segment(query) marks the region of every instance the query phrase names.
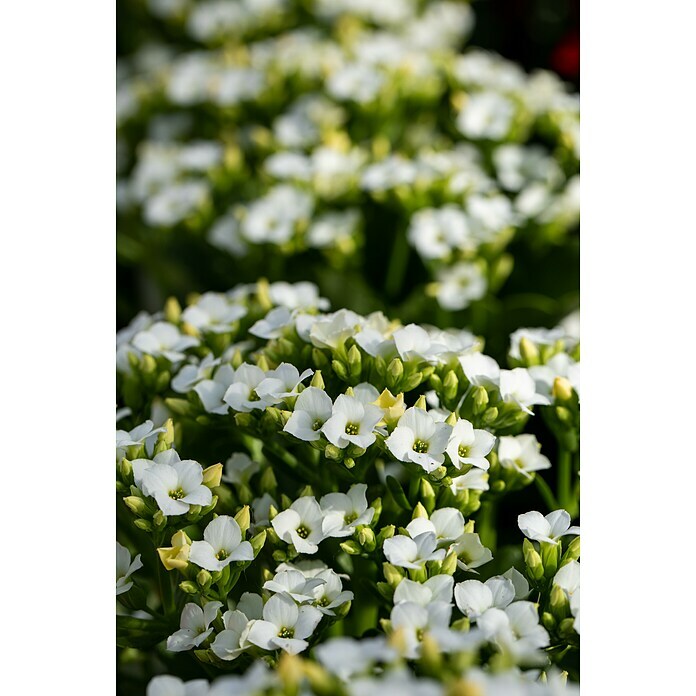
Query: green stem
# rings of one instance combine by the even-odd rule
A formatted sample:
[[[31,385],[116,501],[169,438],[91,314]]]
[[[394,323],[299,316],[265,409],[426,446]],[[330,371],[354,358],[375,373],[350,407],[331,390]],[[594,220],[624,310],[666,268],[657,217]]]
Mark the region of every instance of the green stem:
[[[387,295],[393,298],[398,295],[402,287],[408,264],[410,250],[407,238],[403,230],[397,232],[389,260],[389,264],[386,277],[385,288]]]
[[[572,504],[571,482],[573,461],[572,454],[569,450],[560,447],[558,456],[557,489],[557,500],[561,508],[567,509]]]
[[[537,473],[534,478],[537,488],[549,510],[551,511],[558,509],[559,505],[551,489],[544,479]]]
[[[497,531],[496,527],[497,507],[497,503],[489,500],[483,502],[478,516],[476,520],[476,529],[483,545],[489,548],[494,554],[497,546]]]

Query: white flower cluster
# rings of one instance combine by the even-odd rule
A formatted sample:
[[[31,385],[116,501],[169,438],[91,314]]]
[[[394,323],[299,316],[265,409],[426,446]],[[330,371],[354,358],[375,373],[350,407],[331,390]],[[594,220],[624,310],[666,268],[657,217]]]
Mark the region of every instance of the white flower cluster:
[[[505,278],[499,258],[516,232],[521,239],[558,240],[577,226],[579,213],[579,102],[558,77],[544,70],[528,75],[516,64],[475,47],[459,53],[473,21],[468,4],[455,2],[389,2],[389,10],[376,9],[369,2],[301,3],[302,24],[297,22],[299,4],[293,1],[237,2],[222,0],[198,3],[176,0],[173,12],[161,12],[162,0],[150,3],[150,11],[169,20],[198,46],[187,52],[151,44],[120,62],[118,100],[119,146],[119,211],[125,218],[140,217],[147,226],[162,228],[182,226],[206,231],[210,244],[235,256],[253,257],[256,247],[271,245],[286,255],[320,248],[331,258],[351,257],[386,233],[382,224],[363,212],[376,207],[395,221],[386,236],[398,240],[403,234],[428,267],[431,293],[443,308],[455,312],[482,298]],[[144,137],[134,137],[132,125],[147,119]]]

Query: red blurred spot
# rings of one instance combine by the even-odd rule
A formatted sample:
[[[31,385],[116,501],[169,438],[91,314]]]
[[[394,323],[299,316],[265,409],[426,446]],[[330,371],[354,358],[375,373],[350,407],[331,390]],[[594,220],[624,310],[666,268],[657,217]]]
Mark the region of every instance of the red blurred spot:
[[[556,46],[552,51],[551,60],[551,66],[556,72],[565,77],[574,78],[579,75],[580,61],[580,49],[579,34],[573,33],[565,36]]]

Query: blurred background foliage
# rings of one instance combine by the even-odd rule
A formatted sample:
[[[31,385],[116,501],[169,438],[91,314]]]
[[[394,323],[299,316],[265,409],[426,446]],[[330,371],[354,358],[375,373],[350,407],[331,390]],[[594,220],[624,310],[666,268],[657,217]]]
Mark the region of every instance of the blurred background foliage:
[[[364,198],[359,203],[367,238],[346,258],[331,257],[319,249],[304,249],[299,257],[264,246],[253,247],[245,258],[229,255],[206,241],[206,230],[211,221],[210,211],[205,225],[197,223],[164,227],[148,224],[139,213],[119,204],[117,215],[117,327],[125,326],[139,310],[157,311],[170,294],[182,300],[191,293],[226,289],[262,276],[272,280],[313,280],[335,308],[347,307],[362,313],[379,310],[404,322],[415,321],[447,327],[467,327],[486,339],[486,352],[503,362],[510,332],[521,326],[552,326],[579,306],[579,228],[574,223],[560,232],[514,235],[504,254],[515,261],[496,288],[489,280],[489,292],[462,310],[443,309],[427,290],[434,272],[415,250],[398,245],[407,225],[403,212]],[[558,72],[571,90],[579,88],[579,2],[572,0],[480,0],[472,4],[476,21],[462,48],[477,46],[519,63],[525,71],[546,69]],[[175,55],[201,51],[200,41],[193,40],[182,25],[153,11],[156,7],[177,4],[151,0],[117,0],[117,48],[119,65],[130,69],[144,47],[165,46]],[[120,180],[133,173],[138,145],[148,138],[157,111],[147,107],[118,126],[119,155],[125,162],[119,173]],[[256,180],[263,177],[257,153],[244,151],[247,167],[216,190],[216,216],[221,199],[224,208],[239,200],[247,201],[260,194]],[[223,125],[214,111],[198,111],[194,137],[214,141],[229,136],[228,124],[238,138],[244,124],[233,120],[248,117],[253,108],[230,115],[231,123]],[[312,2],[300,2],[293,22],[297,27],[315,20],[307,11]],[[297,94],[279,95],[273,114],[280,113],[294,101]],[[578,163],[559,161],[567,178],[575,173]],[[262,35],[237,38],[228,45],[238,45],[264,37]],[[453,99],[450,85],[438,97],[443,105]],[[402,111],[393,118],[409,120],[408,106],[396,104]],[[265,126],[271,122],[262,107],[256,115]],[[490,153],[490,142],[477,141],[486,158]],[[526,142],[534,146],[539,139],[534,131]],[[365,141],[385,135],[385,131],[369,134]],[[176,113],[187,112],[186,107],[171,110]],[[399,140],[387,134],[392,146]]]

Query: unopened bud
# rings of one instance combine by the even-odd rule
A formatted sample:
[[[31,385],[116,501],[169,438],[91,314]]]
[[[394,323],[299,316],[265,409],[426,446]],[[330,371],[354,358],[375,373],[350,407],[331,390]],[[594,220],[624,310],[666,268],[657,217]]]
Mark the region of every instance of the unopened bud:
[[[220,486],[223,470],[223,466],[220,462],[216,464],[208,467],[203,470],[203,475],[202,484],[211,489]]]
[[[321,370],[316,370],[314,374],[310,383],[310,386],[323,390],[325,388],[325,384],[322,375]]]
[[[134,524],[137,528],[147,532],[153,532],[153,526],[151,522],[141,518],[137,518],[139,519],[134,520]]]
[[[164,312],[164,317],[167,322],[174,324],[178,323],[182,312],[181,307],[178,301],[175,297],[170,297],[165,301]]]
[[[383,572],[386,581],[392,589],[395,589],[405,576],[404,571],[400,568],[385,561],[383,564]]]
[[[457,568],[457,552],[450,552],[445,558],[442,562],[441,570],[441,574],[449,575],[453,575]]]
[[[340,544],[341,549],[350,555],[359,555],[362,551],[360,547],[354,540],[350,540]]]
[[[349,377],[349,371],[347,367],[341,361],[337,360],[332,360],[331,367],[334,373],[340,380],[344,381],[348,381]]]
[[[429,519],[428,512],[422,504],[419,501],[413,511],[412,519],[420,518]]]
[[[415,401],[414,407],[422,410],[425,411],[427,410],[427,402],[426,398],[424,394],[423,394],[421,395],[420,395],[416,402]]]
[[[353,379],[357,379],[360,375],[362,370],[362,360],[361,353],[357,346],[353,345],[348,352],[348,363],[350,375]]]
[[[154,514],[152,519],[154,527],[157,529],[161,529],[165,527],[167,523],[167,518],[165,514],[164,514],[162,510],[157,510]]]
[[[459,386],[459,381],[457,375],[453,370],[449,370],[445,376],[443,383],[443,395],[446,400],[450,401],[456,397]]]
[[[234,518],[239,526],[242,533],[243,538],[249,528],[251,522],[250,515],[250,509],[248,505],[244,505],[235,515]]]
[[[472,407],[474,415],[481,415],[486,411],[489,401],[489,396],[485,387],[479,385],[474,387],[472,391]]]
[[[123,499],[128,508],[135,514],[140,516],[148,514],[148,507],[144,500],[141,497],[132,495],[134,496],[128,496]]]
[[[561,402],[571,400],[573,388],[569,381],[564,377],[555,377],[552,389],[552,395],[554,399]]]
[[[403,376],[404,370],[403,362],[398,358],[394,358],[389,364],[387,368],[387,381],[390,389],[394,389]]]
[[[196,584],[192,581],[186,580],[179,584],[180,589],[185,593],[193,595],[198,594],[198,588]]]
[[[368,552],[372,552],[376,547],[376,537],[373,530],[369,527],[365,526],[358,533],[358,543]]]
[[[528,337],[522,337],[519,344],[520,355],[527,366],[538,365],[540,357],[538,348]]]
[[[530,540],[526,538],[523,543],[523,553],[525,562],[529,575],[535,580],[540,580],[544,574],[544,567],[540,555],[534,548]]]
[[[324,454],[327,459],[335,461],[339,461],[343,458],[343,453],[341,449],[336,446],[331,444],[327,444],[324,450]]]
[[[196,575],[196,581],[201,588],[205,590],[211,585],[212,581],[212,576],[207,570],[203,569]]]

